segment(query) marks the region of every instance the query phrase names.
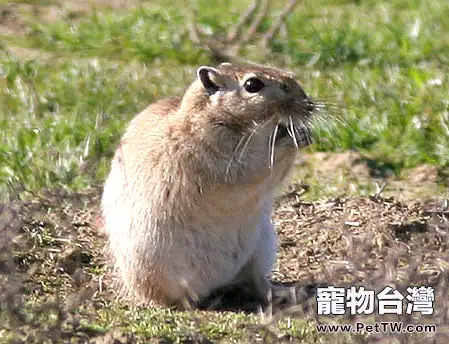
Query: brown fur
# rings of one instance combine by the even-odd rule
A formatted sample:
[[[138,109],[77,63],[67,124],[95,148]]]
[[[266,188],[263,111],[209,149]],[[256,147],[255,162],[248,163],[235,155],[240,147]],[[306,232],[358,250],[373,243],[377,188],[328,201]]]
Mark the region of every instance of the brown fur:
[[[265,300],[269,284],[267,276],[275,258],[275,235],[270,221],[272,200],[275,187],[284,179],[293,164],[296,152],[293,139],[281,137],[270,145],[270,136],[274,136],[278,123],[293,116],[295,121],[305,120],[310,113],[306,111],[304,102],[309,100],[302,90],[288,74],[272,69],[256,67],[246,68],[224,64],[208,71],[208,77],[217,91],[209,92],[206,81],[198,79],[188,89],[182,98],[171,98],[154,103],[133,119],[123,137],[112,163],[111,172],[105,185],[102,202],[104,221],[115,266],[127,292],[136,294],[143,301],[155,300],[165,304],[180,304],[186,299],[202,299],[218,288],[243,281],[251,283],[261,300]],[[266,86],[258,93],[246,92],[242,85],[246,75],[261,78]],[[280,84],[288,85],[288,92],[280,91]]]

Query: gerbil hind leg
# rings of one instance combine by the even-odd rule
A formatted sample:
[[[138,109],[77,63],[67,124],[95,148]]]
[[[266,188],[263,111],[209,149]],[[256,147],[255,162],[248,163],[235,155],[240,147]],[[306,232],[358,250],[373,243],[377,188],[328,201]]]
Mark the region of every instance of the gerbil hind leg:
[[[256,294],[257,299],[259,299],[262,305],[266,306],[271,301],[269,296],[272,286],[269,279],[269,275],[274,265],[276,258],[276,233],[274,229],[269,216],[266,216],[262,222],[259,240],[253,253],[249,260],[242,269],[239,275],[239,277],[244,285],[248,287],[249,291]]]
[[[269,218],[267,215],[259,230],[259,236],[254,250],[249,259],[236,276],[231,282],[215,290],[207,297],[201,301],[200,308],[214,309],[217,308],[235,308],[247,310],[256,310],[259,305],[267,306],[271,300],[270,299],[271,283],[268,277],[274,264],[276,257],[276,234]]]

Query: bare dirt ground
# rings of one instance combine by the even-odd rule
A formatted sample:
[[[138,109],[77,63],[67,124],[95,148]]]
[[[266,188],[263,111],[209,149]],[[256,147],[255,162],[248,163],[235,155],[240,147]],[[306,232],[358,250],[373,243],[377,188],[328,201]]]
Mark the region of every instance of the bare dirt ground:
[[[427,337],[423,334],[388,336],[380,334],[367,338],[360,337],[355,342],[376,342],[381,339],[389,342],[418,343],[447,343],[449,339],[449,211],[442,200],[400,202],[392,198],[372,197],[334,198],[319,202],[307,202],[302,199],[302,188],[293,185],[280,199],[275,209],[274,221],[279,235],[279,248],[278,267],[273,274],[274,281],[285,286],[295,285],[296,291],[281,305],[275,305],[273,319],[287,315],[311,319],[318,322],[401,321],[406,323],[437,324],[437,333]],[[95,189],[76,194],[43,192],[30,201],[2,204],[0,210],[0,311],[0,319],[6,329],[22,334],[23,343],[39,339],[52,341],[75,342],[95,342],[104,337],[104,332],[83,327],[81,319],[94,319],[97,310],[116,302],[112,283],[104,256],[104,239],[95,229],[95,215],[98,209],[100,190]],[[431,316],[351,316],[329,317],[316,315],[313,293],[316,285],[350,286],[354,284],[377,290],[390,286],[404,292],[408,286],[433,286],[435,290],[435,313]],[[129,337],[114,338],[115,343],[133,342]],[[52,326],[41,319],[53,313]],[[348,338],[339,336],[332,341],[347,343]],[[34,306],[35,300],[46,300],[45,305]],[[109,342],[113,342],[114,335],[108,334]]]

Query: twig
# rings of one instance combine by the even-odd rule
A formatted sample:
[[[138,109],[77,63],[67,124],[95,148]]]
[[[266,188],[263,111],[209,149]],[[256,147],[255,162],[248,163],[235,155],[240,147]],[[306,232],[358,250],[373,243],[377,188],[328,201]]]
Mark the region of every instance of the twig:
[[[387,180],[384,180],[381,186],[377,186],[378,188],[378,189],[375,195],[374,194],[374,199],[378,200],[385,189],[387,185]]]
[[[244,43],[245,43],[253,39],[260,25],[265,18],[268,12],[270,1],[268,0],[263,0],[260,10],[258,14],[255,18],[251,25],[242,39],[240,41],[239,47],[240,46]]]
[[[227,33],[221,34],[214,33],[210,38],[204,37],[198,29],[196,21],[196,11],[193,9],[189,0],[184,0],[185,7],[187,7],[185,13],[186,29],[188,36],[192,43],[200,47],[209,51],[217,62],[231,62],[240,63],[246,61],[241,61],[237,56],[240,50],[245,43],[255,40],[259,34],[263,34],[260,29],[261,24],[267,17],[271,1],[269,0],[252,0],[251,4],[239,19],[238,23],[229,29]],[[276,33],[277,35],[285,20],[299,0],[290,0],[282,10],[279,17],[265,34],[263,43],[267,45]],[[245,27],[247,27],[246,32],[242,33]]]
[[[202,43],[201,42],[198,30],[196,24],[196,12],[191,5],[190,7],[189,4],[187,0],[185,1],[186,15],[187,29],[188,31],[190,40],[195,44],[199,45]]]
[[[260,2],[260,0],[254,0],[248,8],[246,12],[241,16],[239,21],[229,32],[227,36],[226,41],[230,43],[234,42],[238,37],[243,27],[249,20],[252,17],[259,6]]]
[[[276,21],[272,24],[268,31],[264,36],[262,40],[262,46],[267,47],[268,45],[272,40],[274,36],[277,33],[284,22],[286,17],[291,13],[296,6],[298,2],[297,0],[291,0],[283,9],[280,14]]]

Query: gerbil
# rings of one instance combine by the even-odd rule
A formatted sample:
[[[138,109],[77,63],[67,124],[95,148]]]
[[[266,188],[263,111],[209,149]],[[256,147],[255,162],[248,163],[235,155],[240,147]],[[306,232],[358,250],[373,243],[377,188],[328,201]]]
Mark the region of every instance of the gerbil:
[[[309,122],[314,110],[314,104],[288,72],[257,66],[239,66],[226,63],[215,67],[199,67],[196,79],[181,98],[171,98],[153,103],[132,120],[123,137],[113,159],[110,173],[106,181],[102,198],[103,222],[116,270],[127,292],[146,302],[153,301],[168,305],[182,305],[185,300],[202,300],[216,289],[244,282],[250,285],[262,303],[266,303],[270,283],[268,277],[276,258],[276,234],[271,221],[272,204],[276,186],[283,180],[294,163],[297,148],[310,144]]]

